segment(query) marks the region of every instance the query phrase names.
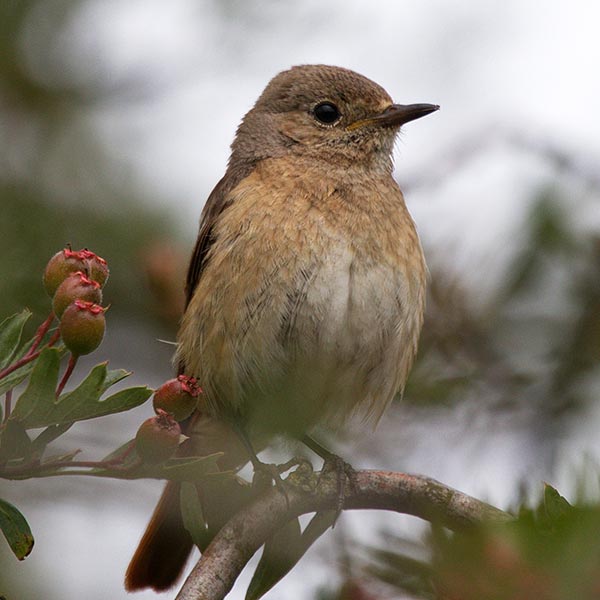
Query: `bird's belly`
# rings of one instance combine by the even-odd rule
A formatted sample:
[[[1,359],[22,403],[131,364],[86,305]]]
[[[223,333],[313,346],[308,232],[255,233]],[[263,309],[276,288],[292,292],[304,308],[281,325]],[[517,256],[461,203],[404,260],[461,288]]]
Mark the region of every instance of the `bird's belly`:
[[[232,408],[243,417],[250,429],[301,434],[322,421],[338,425],[358,410],[377,418],[403,385],[408,368],[403,364],[411,361],[420,325],[420,301],[402,271],[383,265],[360,266],[349,248],[331,249],[319,264],[299,269],[291,280],[281,281],[275,275],[267,289],[260,294],[244,295],[241,289],[233,310],[246,315],[235,320],[245,322],[244,336],[226,341],[227,351],[222,352],[223,340],[215,340],[212,349],[210,341],[202,353],[205,358],[201,381],[219,409]],[[222,361],[207,360],[209,356],[222,356]]]

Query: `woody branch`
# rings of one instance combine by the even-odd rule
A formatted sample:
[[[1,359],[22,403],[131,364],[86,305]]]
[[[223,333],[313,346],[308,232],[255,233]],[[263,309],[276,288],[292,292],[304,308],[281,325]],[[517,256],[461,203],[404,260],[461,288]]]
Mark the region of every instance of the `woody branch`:
[[[299,486],[289,486],[287,499],[278,489],[272,488],[248,507],[236,514],[221,530],[213,540],[191,572],[175,600],[219,600],[225,597],[246,564],[258,549],[287,521],[302,514],[336,509],[339,491],[334,477],[322,477],[315,490],[306,490]],[[453,530],[459,530],[486,520],[506,520],[512,518],[509,514],[427,477],[393,472],[364,470],[356,472],[353,485],[348,485],[345,492],[344,509],[381,509],[416,516],[429,521],[439,523]]]

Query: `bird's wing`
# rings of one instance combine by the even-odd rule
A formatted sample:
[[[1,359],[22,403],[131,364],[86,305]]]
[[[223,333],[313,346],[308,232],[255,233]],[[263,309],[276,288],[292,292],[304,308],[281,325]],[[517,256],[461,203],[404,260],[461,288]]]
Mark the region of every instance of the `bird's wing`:
[[[185,290],[185,306],[187,307],[193,295],[204,269],[210,248],[214,242],[213,229],[221,213],[231,204],[231,191],[246,177],[255,169],[252,163],[232,171],[230,168],[225,175],[218,183],[211,193],[205,205],[201,215],[199,231],[194,250],[192,254],[188,269]]]

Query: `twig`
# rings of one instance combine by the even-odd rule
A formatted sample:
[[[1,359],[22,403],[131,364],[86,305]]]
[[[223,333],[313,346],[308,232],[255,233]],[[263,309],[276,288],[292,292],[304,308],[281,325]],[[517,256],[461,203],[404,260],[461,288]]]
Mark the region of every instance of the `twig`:
[[[4,417],[3,421],[6,422],[8,419],[10,415],[12,408],[12,388],[5,393]]]
[[[56,390],[56,398],[58,398],[62,392],[76,365],[79,357],[77,355],[71,354],[69,360],[67,367],[63,376]]]
[[[231,589],[236,579],[246,564],[263,543],[273,535],[285,522],[302,514],[326,510],[335,510],[338,502],[337,482],[335,477],[322,477],[316,489],[311,491],[289,486],[287,500],[277,489],[271,489],[252,504],[235,515],[221,530],[213,540],[191,572],[175,600],[222,600]],[[427,477],[385,471],[358,471],[345,492],[344,505],[346,509],[378,509],[413,515],[429,521],[434,521],[454,530],[459,530],[486,520],[509,520],[511,515]]]
[[[55,317],[54,312],[51,312],[45,321],[39,326],[34,338],[32,345],[28,351],[26,356],[33,354],[37,349],[42,341],[45,335],[48,331]]]

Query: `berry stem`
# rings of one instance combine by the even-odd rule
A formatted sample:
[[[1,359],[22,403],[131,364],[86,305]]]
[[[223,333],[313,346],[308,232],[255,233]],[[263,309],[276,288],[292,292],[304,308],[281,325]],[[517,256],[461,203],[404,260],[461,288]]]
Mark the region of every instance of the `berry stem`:
[[[7,391],[5,395],[4,418],[4,419],[5,424],[10,415],[12,407],[12,389]]]
[[[62,392],[64,388],[74,369],[79,357],[77,355],[71,354],[69,360],[67,367],[63,376],[57,388],[56,393],[56,397],[58,398]]]
[[[0,379],[2,379],[19,368],[38,358],[41,353],[41,349],[31,353],[31,349],[27,354],[17,361],[11,365],[0,371]],[[50,347],[56,343],[60,337],[60,332],[57,330],[51,337],[48,342],[47,346]]]
[[[25,356],[32,355],[36,351],[43,339],[43,338],[48,331],[55,317],[54,313],[52,311],[47,318],[39,327],[36,332],[33,343],[28,351]]]

